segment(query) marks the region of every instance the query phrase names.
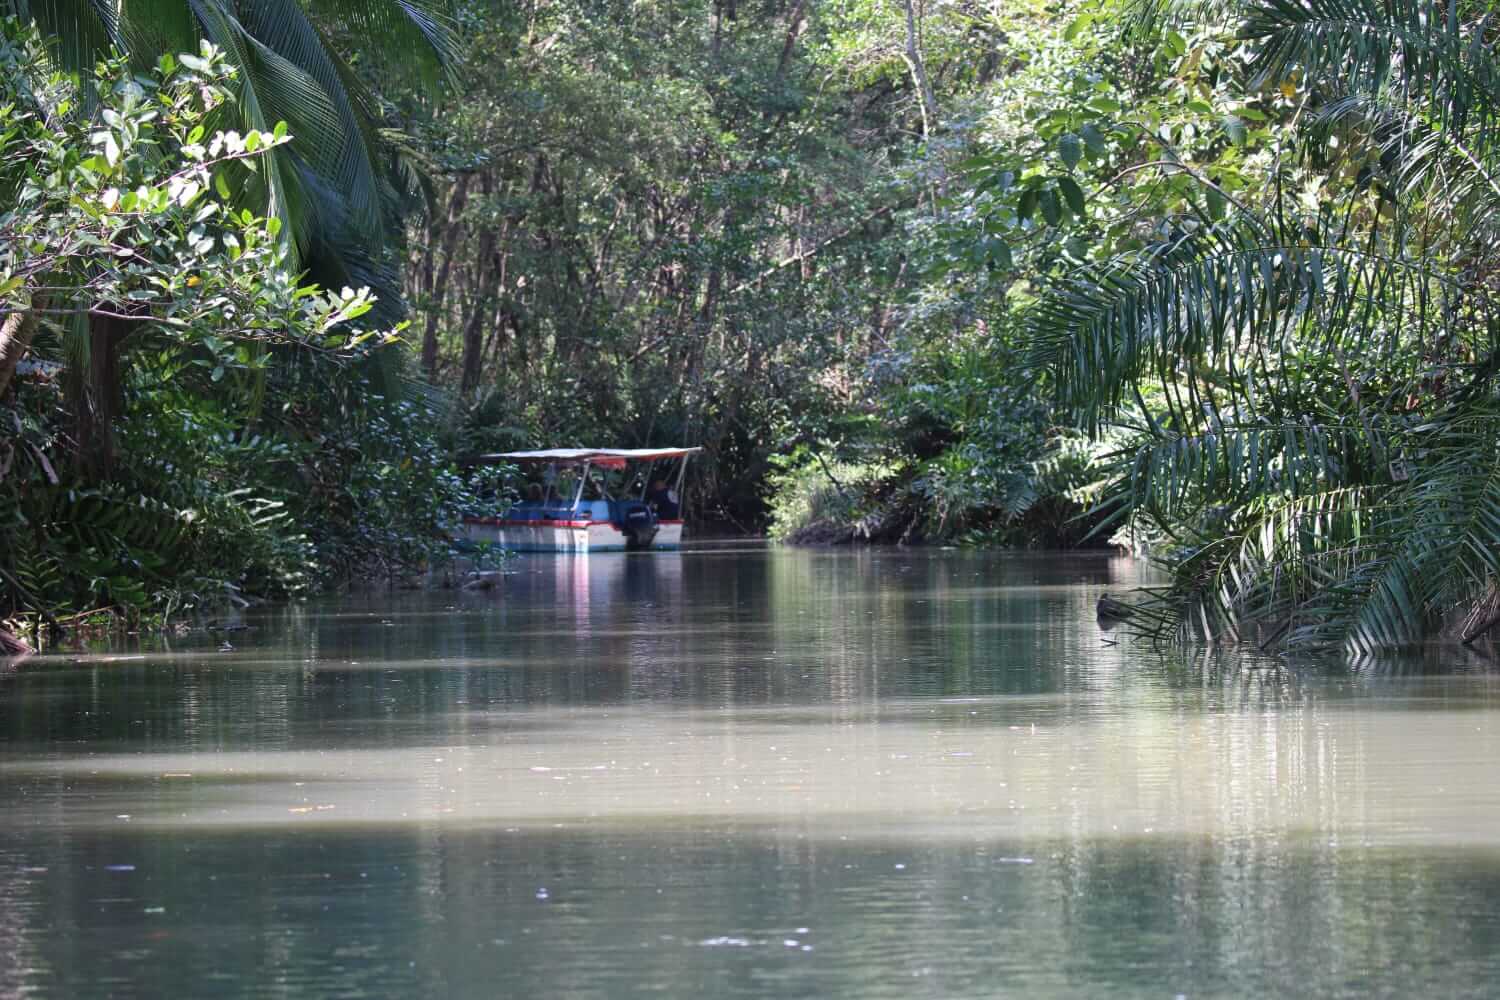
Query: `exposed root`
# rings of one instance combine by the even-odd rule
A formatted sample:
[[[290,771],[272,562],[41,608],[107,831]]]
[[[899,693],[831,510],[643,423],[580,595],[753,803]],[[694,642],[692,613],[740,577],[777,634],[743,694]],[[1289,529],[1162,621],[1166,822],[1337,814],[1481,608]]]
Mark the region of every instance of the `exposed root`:
[[[0,629],[0,656],[8,657],[25,656],[33,654],[35,650],[27,643],[4,629]]]
[[[1493,582],[1484,597],[1479,600],[1469,612],[1462,623],[1460,635],[1463,645],[1470,645],[1500,621],[1500,590]]]

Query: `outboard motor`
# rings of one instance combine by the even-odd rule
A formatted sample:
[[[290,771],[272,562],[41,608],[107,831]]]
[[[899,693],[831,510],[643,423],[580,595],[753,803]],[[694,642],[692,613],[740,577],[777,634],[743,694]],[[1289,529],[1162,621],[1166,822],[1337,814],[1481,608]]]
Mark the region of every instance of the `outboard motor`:
[[[623,501],[618,504],[617,512],[618,526],[626,536],[626,547],[630,550],[644,549],[650,546],[658,530],[657,517],[648,504],[640,501]]]

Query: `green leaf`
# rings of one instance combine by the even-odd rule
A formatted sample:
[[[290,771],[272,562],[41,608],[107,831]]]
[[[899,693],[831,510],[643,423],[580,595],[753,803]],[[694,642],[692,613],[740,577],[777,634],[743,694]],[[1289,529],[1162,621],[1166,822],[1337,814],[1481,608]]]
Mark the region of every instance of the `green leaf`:
[[[997,237],[993,241],[994,245],[991,256],[997,266],[1009,270],[1014,267],[1013,252],[1008,242]]]
[[[1009,169],[990,172],[976,187],[977,191],[995,190],[1003,193],[1010,190],[1015,180],[1015,173]]]
[[[1080,186],[1070,177],[1060,175],[1057,179],[1058,187],[1069,208],[1072,210],[1073,214],[1081,219],[1085,216],[1086,202],[1084,193]]]
[[[988,266],[1009,269],[1013,267],[1013,258],[1011,249],[1006,241],[996,236],[987,236],[977,242],[971,255],[973,259]]]
[[[1048,188],[1041,191],[1040,196],[1040,207],[1045,221],[1052,226],[1058,225],[1062,217],[1062,205],[1055,190]]]
[[[1095,159],[1101,159],[1106,155],[1107,147],[1104,135],[1093,123],[1087,123],[1079,131],[1089,156]]]
[[[1017,214],[1023,220],[1030,219],[1036,210],[1039,201],[1040,191],[1035,187],[1030,187],[1022,192],[1017,204]]]
[[[1205,193],[1206,203],[1209,216],[1216,221],[1222,221],[1226,214],[1227,200],[1218,188],[1208,188]]]
[[[1058,154],[1067,168],[1071,170],[1082,160],[1084,150],[1083,142],[1077,134],[1068,132],[1058,138]]]
[[[1070,42],[1074,41],[1078,35],[1088,28],[1094,19],[1094,14],[1086,12],[1078,16],[1065,28],[1063,37],[1065,41]]]

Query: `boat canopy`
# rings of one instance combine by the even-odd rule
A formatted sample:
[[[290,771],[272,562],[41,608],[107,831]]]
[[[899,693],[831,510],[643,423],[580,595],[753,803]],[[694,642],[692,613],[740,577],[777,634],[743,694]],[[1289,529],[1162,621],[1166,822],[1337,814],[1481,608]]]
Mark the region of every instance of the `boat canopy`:
[[[607,468],[619,468],[631,461],[649,461],[683,457],[702,451],[702,447],[674,448],[611,449],[571,448],[512,452],[483,455],[478,460],[491,463],[504,461],[553,463],[561,465],[581,465],[586,463]]]

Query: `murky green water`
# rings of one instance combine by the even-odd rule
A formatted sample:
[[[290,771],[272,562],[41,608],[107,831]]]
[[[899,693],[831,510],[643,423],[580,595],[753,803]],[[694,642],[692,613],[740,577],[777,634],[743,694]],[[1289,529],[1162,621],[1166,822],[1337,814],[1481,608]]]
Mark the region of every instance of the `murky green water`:
[[[41,658],[0,677],[0,997],[600,997],[1495,996],[1500,980],[1500,669],[1452,654],[1329,669],[1250,661],[1172,662],[1102,641],[1091,611],[1099,593],[1131,586],[1139,570],[1121,559],[896,552],[713,551],[524,561],[501,595],[422,594],[305,605],[257,614],[224,654],[205,633],[101,657]]]

